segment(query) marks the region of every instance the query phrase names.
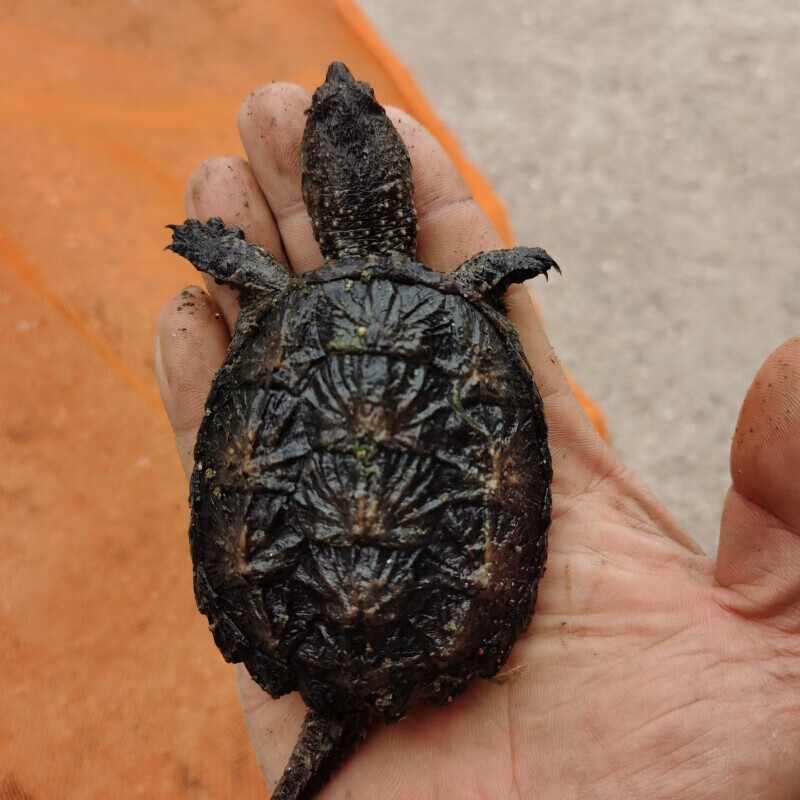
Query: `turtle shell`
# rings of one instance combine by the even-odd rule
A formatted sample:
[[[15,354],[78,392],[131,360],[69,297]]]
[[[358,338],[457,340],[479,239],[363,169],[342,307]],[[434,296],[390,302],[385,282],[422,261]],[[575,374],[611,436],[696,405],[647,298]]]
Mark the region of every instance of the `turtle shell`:
[[[516,637],[530,620],[545,559],[550,510],[551,467],[542,404],[513,330],[502,315],[477,298],[463,295],[452,280],[421,265],[374,257],[324,266],[258,312],[240,330],[214,382],[197,442],[192,490],[191,544],[196,598],[226,659],[245,663],[256,682],[274,697],[298,688],[309,707],[330,715],[362,709],[390,720],[400,718],[412,700],[450,701],[475,677],[492,677],[506,660]]]

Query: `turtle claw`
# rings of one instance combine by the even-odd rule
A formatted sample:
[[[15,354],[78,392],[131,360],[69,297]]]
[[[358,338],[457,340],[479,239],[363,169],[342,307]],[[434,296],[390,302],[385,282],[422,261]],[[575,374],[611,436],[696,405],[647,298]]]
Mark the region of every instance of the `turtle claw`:
[[[476,292],[487,302],[502,309],[502,296],[511,285],[542,275],[548,280],[548,273],[552,268],[561,274],[559,266],[546,251],[537,247],[518,247],[510,249],[482,252],[462,264],[453,274],[453,278],[465,292]]]
[[[165,226],[173,232],[173,242],[165,248],[188,259],[198,270],[211,276],[219,283],[227,284],[246,294],[239,299],[244,302],[252,295],[268,293],[273,295],[282,291],[288,286],[291,276],[287,268],[278,262],[266,250],[245,241],[243,231],[237,227],[226,227],[222,219],[218,217],[212,217],[205,224],[196,219],[187,219],[182,225],[172,224]]]

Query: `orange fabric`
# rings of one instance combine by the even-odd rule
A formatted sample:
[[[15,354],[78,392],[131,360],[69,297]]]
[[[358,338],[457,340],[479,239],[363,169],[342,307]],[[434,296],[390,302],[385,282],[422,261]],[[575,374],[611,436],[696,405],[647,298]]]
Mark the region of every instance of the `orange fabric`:
[[[509,238],[506,215],[479,174],[468,164],[404,71],[349,1],[181,0],[158,4],[26,0],[3,14],[0,32],[0,244],[2,336],[0,343],[0,635],[0,800],[31,798],[263,798],[263,784],[244,729],[229,668],[218,655],[193,602],[187,541],[186,488],[152,376],[152,323],[163,302],[183,284],[198,282],[194,270],[162,249],[168,238],[163,224],[182,219],[184,178],[208,155],[242,152],[235,130],[235,111],[246,92],[267,79],[287,79],[314,88],[329,61],[337,57],[374,84],[380,100],[405,107],[439,135],[496,225]]]

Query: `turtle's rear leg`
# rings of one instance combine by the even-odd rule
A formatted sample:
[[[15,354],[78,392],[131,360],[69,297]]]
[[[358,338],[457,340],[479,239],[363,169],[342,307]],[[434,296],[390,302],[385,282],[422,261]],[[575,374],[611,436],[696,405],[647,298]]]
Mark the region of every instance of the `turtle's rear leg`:
[[[208,274],[217,280],[240,291],[240,301],[244,304],[259,297],[271,297],[285,290],[291,281],[291,272],[262,248],[245,241],[243,232],[237,227],[226,227],[220,218],[214,217],[205,224],[195,219],[186,220],[184,225],[167,225],[173,232],[173,243],[166,248],[186,258],[200,271]]]
[[[502,297],[511,284],[520,283],[543,273],[546,277],[549,269],[561,270],[555,262],[542,248],[517,247],[510,249],[480,253],[463,263],[453,272],[452,277],[464,292],[476,292],[488,303],[498,309],[503,309]]]
[[[350,753],[352,753],[366,735],[371,717],[365,713],[359,713],[336,719],[322,716],[310,710],[304,721],[301,733],[282,776],[271,796],[271,800],[311,800]]]

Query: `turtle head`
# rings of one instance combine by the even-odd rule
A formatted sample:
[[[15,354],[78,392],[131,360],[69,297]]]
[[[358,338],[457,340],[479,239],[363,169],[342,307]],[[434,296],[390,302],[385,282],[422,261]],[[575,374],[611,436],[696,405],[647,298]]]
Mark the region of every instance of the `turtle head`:
[[[334,61],[328,68],[326,80],[314,93],[304,133],[301,154],[303,196],[321,252],[326,260],[373,255],[394,254],[407,259],[413,258],[416,244],[416,216],[413,205],[413,180],[410,159],[404,143],[367,83],[355,80],[345,65]]]
[[[357,81],[344,63],[336,61],[329,64],[325,81],[314,93],[311,106],[306,113],[309,117],[324,118],[329,114],[341,116],[379,115],[385,113],[382,107],[376,100],[373,88],[365,81]]]

